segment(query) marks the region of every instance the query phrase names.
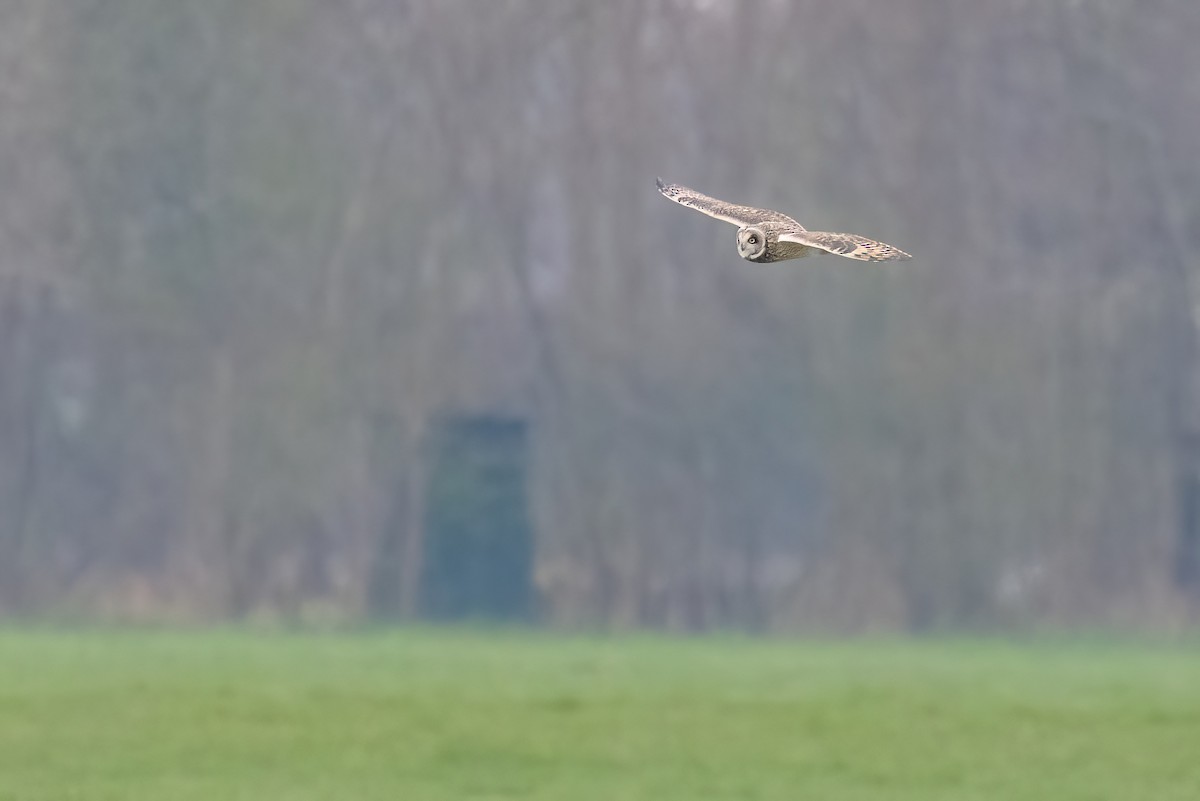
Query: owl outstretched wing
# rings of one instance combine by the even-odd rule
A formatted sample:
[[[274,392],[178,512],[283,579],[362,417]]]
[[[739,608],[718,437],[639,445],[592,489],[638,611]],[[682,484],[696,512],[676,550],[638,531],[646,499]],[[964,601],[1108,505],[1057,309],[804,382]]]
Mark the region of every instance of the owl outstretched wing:
[[[910,255],[890,245],[853,234],[809,231],[781,233],[778,238],[782,242],[790,242],[819,249],[834,254],[865,261],[887,261],[911,259]]]
[[[793,219],[779,212],[755,207],[727,203],[678,184],[665,184],[660,177],[656,182],[659,192],[671,200],[715,218],[740,226],[744,226],[768,222],[775,222],[793,226],[803,232],[803,227]]]

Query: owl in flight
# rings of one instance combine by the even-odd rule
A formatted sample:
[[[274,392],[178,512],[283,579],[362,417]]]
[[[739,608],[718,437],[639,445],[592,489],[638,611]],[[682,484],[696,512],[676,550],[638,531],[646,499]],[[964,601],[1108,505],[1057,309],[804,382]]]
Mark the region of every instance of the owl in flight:
[[[744,259],[758,263],[767,263],[826,253],[830,253],[865,261],[885,261],[909,259],[910,255],[892,246],[853,234],[808,231],[793,219],[779,212],[724,202],[677,184],[664,184],[659,177],[657,184],[659,191],[669,199],[713,217],[739,226],[737,241],[739,255]]]

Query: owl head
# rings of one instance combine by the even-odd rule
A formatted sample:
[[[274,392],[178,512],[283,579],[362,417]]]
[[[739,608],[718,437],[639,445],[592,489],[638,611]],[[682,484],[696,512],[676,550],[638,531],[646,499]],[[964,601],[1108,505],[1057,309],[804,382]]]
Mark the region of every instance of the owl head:
[[[754,261],[761,259],[767,253],[767,235],[765,230],[758,226],[746,226],[739,229],[737,233],[737,243],[739,255],[744,259]]]

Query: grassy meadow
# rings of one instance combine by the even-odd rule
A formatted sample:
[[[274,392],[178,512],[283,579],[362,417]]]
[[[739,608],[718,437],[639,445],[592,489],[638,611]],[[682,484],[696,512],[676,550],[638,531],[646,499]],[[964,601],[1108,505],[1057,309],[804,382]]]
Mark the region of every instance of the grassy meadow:
[[[918,641],[792,642],[737,639],[573,638],[541,634],[411,630],[327,635],[254,632],[0,630],[0,799],[290,799],[569,799],[576,801],[755,799],[846,801],[851,799],[1194,800],[1200,797],[1200,649],[1194,646]]]

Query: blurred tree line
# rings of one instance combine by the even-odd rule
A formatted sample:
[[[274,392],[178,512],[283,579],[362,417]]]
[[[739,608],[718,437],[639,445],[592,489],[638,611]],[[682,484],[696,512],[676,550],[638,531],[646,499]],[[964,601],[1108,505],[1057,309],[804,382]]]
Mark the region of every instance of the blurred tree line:
[[[419,613],[434,431],[447,418],[490,416],[527,422],[533,589],[542,618],[554,624],[805,630],[1074,623],[1177,626],[1200,598],[1200,49],[1200,7],[1189,0],[1111,1],[785,0],[569,0],[212,0],[208,2],[11,0],[0,11],[0,611],[193,621],[247,615],[313,620]],[[855,230],[912,251],[914,261],[882,269],[829,258],[760,268],[736,259],[732,230],[666,203],[653,189],[657,174],[726,198],[782,208],[813,228]]]

